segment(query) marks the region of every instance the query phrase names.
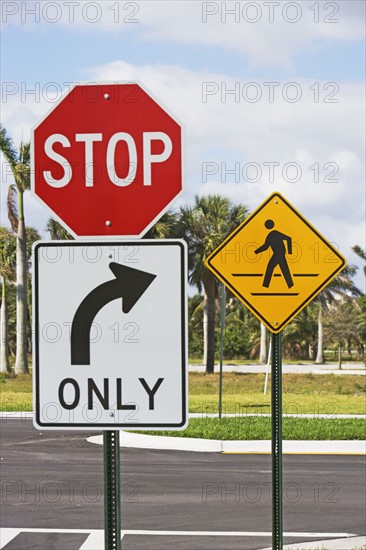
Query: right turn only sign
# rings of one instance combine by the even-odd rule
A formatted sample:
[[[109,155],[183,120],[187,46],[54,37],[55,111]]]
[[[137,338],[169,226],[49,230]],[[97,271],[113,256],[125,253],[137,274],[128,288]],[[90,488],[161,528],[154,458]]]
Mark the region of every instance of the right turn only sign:
[[[179,240],[89,241],[41,241],[35,244],[33,261],[34,273],[34,361],[33,365],[35,425],[41,429],[63,429],[114,430],[124,428],[159,429],[185,429],[187,421],[186,314],[186,244]]]
[[[273,193],[207,258],[206,265],[268,328],[272,333],[279,333],[346,265],[346,259],[279,193]]]

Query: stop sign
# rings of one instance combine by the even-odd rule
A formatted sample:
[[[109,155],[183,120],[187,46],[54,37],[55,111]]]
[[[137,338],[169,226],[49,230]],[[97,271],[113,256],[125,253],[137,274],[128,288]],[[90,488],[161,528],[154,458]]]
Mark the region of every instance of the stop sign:
[[[170,206],[172,202],[183,190],[182,137],[182,126],[140,83],[122,84],[99,84],[77,85],[34,127],[32,135],[32,192],[75,237],[112,237],[125,236],[134,237],[143,235]]]

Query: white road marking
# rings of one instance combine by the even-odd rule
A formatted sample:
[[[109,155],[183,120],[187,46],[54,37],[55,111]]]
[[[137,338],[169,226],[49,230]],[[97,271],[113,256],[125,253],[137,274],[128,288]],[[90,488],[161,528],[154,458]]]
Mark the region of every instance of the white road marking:
[[[0,548],[2,548],[8,543],[16,537],[21,531],[20,529],[13,528],[9,528],[3,529],[5,528],[0,528]]]
[[[250,531],[239,532],[235,531],[168,531],[146,530],[128,530],[126,531],[122,531],[123,535],[122,536],[128,535],[169,536],[199,536],[230,537],[272,537],[272,532]],[[289,532],[284,532],[283,537],[309,538],[328,537],[346,538],[355,536],[354,534],[344,533],[323,533]]]
[[[79,550],[95,550],[104,548],[104,530],[76,529],[59,529],[55,528],[51,529],[31,528],[0,528],[0,549],[5,548],[3,547],[21,533],[61,533],[84,534],[90,534]],[[193,536],[228,537],[272,537],[272,532],[248,531],[241,532],[233,531],[175,531],[143,530],[123,530],[121,533],[121,540],[125,535],[132,536],[136,535],[149,536]],[[356,535],[348,533],[323,533],[313,532],[309,533],[303,532],[285,532],[284,537],[294,537],[302,539],[313,538],[317,539],[328,538],[335,538],[339,539],[344,538],[355,537]]]
[[[284,546],[282,550],[319,550],[319,548],[326,550],[355,550],[355,548],[366,548],[366,539],[365,535],[360,537],[352,537],[345,539],[341,539],[325,540],[296,544],[292,544]],[[270,547],[262,550],[272,550],[272,547]]]
[[[98,549],[102,550],[104,547],[104,530],[93,530],[89,536],[86,540],[82,545],[79,550],[98,550]],[[124,536],[121,536],[121,541],[123,537]]]

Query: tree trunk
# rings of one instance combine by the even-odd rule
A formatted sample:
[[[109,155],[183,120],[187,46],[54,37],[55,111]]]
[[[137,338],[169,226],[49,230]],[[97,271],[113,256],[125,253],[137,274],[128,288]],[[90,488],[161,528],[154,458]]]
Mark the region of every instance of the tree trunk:
[[[314,354],[315,356],[313,343],[309,342],[307,347],[308,353],[308,359],[312,361],[314,360]]]
[[[338,367],[341,371],[342,367],[342,347],[340,342],[339,341],[338,348]]]
[[[6,286],[6,282],[5,277],[2,277],[2,298],[0,316],[0,346],[1,350],[0,355],[0,371],[2,373],[11,371],[9,359],[8,328],[8,312],[7,307]]]
[[[206,367],[206,373],[214,373],[215,357],[215,285],[215,281],[212,274],[207,274],[204,281],[204,299],[203,322],[204,344],[204,353],[203,362]]]
[[[317,356],[315,362],[317,364],[321,364],[325,363],[325,360],[323,348],[324,344],[323,341],[323,308],[321,303],[319,304],[318,325],[318,337]]]
[[[350,338],[347,338],[347,348],[348,352],[349,360],[352,361],[352,343]]]
[[[261,334],[260,335],[260,342],[259,363],[261,364],[266,364],[267,362],[267,330],[264,324],[260,323]]]
[[[16,322],[17,326],[16,337],[16,353],[15,372],[18,374],[24,374],[29,372],[27,354],[27,267],[26,244],[26,233],[23,210],[23,193],[19,191],[18,195],[19,205],[19,217],[17,239],[17,247],[16,251],[17,261],[16,284],[17,291],[16,302]]]

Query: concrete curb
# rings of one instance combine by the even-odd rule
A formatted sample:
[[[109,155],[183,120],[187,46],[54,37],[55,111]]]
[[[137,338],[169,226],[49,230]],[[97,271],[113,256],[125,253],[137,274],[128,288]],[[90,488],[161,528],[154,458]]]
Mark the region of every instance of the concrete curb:
[[[210,440],[180,437],[158,436],[154,436],[142,434],[137,434],[122,430],[120,433],[120,446],[134,448],[159,449],[183,451],[227,453],[236,453],[271,454],[271,440],[232,441]],[[283,454],[337,454],[342,455],[347,454],[364,455],[366,450],[366,442],[357,440],[345,441],[305,441],[285,440],[283,443]],[[103,443],[103,437],[99,435],[88,437],[87,442],[102,445]]]
[[[128,431],[120,430],[120,447],[156,449],[201,452],[238,453],[271,454],[271,440],[246,440],[232,441],[210,440],[194,438],[176,437],[149,435],[132,433]],[[283,440],[283,454],[323,454],[354,455],[366,455],[366,442],[361,440],[302,441],[298,440]],[[5,422],[9,419],[19,419],[33,418],[34,412],[0,412],[0,421]],[[91,443],[103,445],[103,435],[94,435],[86,440]],[[365,418],[365,415],[341,415],[345,417],[354,417]],[[195,416],[195,412],[188,416]],[[199,412],[199,417],[203,416]]]

